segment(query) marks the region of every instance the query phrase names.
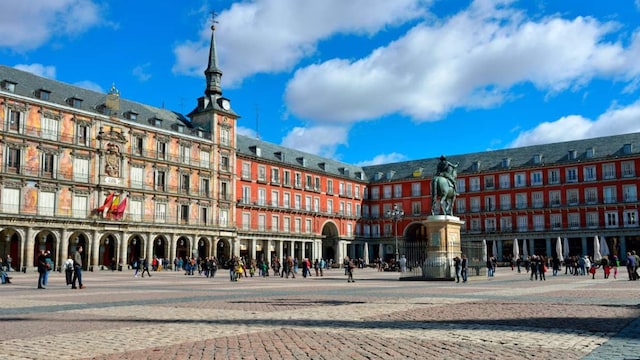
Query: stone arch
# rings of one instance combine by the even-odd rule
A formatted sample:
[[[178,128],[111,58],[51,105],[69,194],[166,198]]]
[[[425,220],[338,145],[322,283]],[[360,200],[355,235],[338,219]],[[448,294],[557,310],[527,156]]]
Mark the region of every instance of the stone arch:
[[[207,237],[203,236],[198,239],[197,243],[197,247],[198,257],[202,258],[203,259],[209,257],[211,246],[210,240]]]
[[[69,241],[67,251],[67,257],[69,254],[73,255],[80,246],[84,249],[81,254],[83,267],[84,271],[88,269],[88,259],[89,253],[90,237],[82,231],[77,231],[72,233],[69,237]]]
[[[153,239],[152,252],[151,257],[156,257],[159,259],[164,259],[169,257],[169,242],[167,238],[163,235],[158,235]],[[148,260],[151,261],[151,259]]]
[[[20,270],[20,265],[24,256],[21,253],[20,247],[22,239],[24,239],[24,234],[20,229],[8,228],[4,228],[0,236],[0,256],[3,260],[7,260],[7,255],[9,255],[11,260],[11,271],[16,271]]]
[[[190,258],[192,255],[191,247],[191,243],[190,239],[186,236],[180,236],[176,241],[176,257],[181,258]]]
[[[115,270],[115,267],[117,263],[118,250],[118,246],[119,240],[116,234],[111,233],[107,233],[102,236],[99,242],[99,248],[98,265],[109,267]]]
[[[334,261],[339,262],[339,246],[340,236],[338,228],[336,224],[331,221],[327,221],[322,227],[322,251],[321,256],[326,259],[329,260],[333,259]]]
[[[231,259],[231,251],[232,251],[230,239],[224,238],[220,238],[216,243],[216,251],[217,259],[219,264],[225,264],[227,260]]]
[[[34,249],[34,260],[32,266],[37,266],[37,259],[39,255],[41,250],[48,251],[51,253],[51,258],[56,260],[57,256],[56,239],[57,237],[55,233],[49,230],[42,230],[36,234],[34,240],[35,244]],[[56,267],[60,264],[55,264]]]
[[[127,263],[132,264],[143,256],[143,252],[145,241],[144,237],[139,234],[133,234],[127,241]]]

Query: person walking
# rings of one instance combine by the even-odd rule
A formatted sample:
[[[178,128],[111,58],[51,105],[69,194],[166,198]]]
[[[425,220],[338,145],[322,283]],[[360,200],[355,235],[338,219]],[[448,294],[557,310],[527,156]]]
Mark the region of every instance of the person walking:
[[[149,271],[149,263],[147,259],[145,258],[141,258],[139,262],[141,264],[142,268],[142,270],[141,277],[144,278],[145,271],[147,273],[150,278],[151,276],[151,275]]]
[[[455,273],[456,283],[458,283],[460,282],[461,272],[461,259],[457,256],[453,258],[454,263],[454,267]]]
[[[345,261],[347,264],[347,268],[348,282],[351,283],[356,281],[353,278],[353,270],[355,269],[355,265],[352,259],[351,259],[347,256],[346,258],[345,256]]]
[[[83,246],[78,246],[76,251],[74,254],[74,272],[72,280],[72,289],[84,289],[85,287],[82,280],[82,268],[83,264],[82,259]],[[78,286],[75,285],[77,281]]]
[[[465,283],[467,282],[468,263],[468,259],[466,255],[464,254],[462,255],[461,264],[461,276],[464,284]]]
[[[74,264],[73,260],[71,255],[69,255],[65,261],[64,264],[65,273],[66,285],[72,285],[72,280]]]
[[[44,285],[45,276],[47,269],[47,265],[45,251],[40,249],[40,253],[37,259],[37,269],[39,274],[38,281],[38,289],[46,289]]]

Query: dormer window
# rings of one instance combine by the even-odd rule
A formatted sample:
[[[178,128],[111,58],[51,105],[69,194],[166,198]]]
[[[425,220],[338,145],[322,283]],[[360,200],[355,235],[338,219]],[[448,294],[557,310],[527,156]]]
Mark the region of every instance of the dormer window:
[[[157,118],[152,118],[151,117],[150,122],[153,126],[160,127],[162,126],[162,120]]]
[[[184,133],[184,128],[186,128],[182,125],[177,125],[177,131],[180,133]]]
[[[536,164],[541,164],[542,160],[542,155],[540,154],[535,154],[533,157],[533,163]]]
[[[480,171],[480,161],[474,161],[472,164],[472,171]]]
[[[47,90],[41,89],[40,89],[35,92],[36,99],[37,98],[46,101],[47,101],[51,98],[50,97],[51,92]]]
[[[589,158],[593,158],[595,155],[595,148],[590,148],[586,150],[586,157]]]
[[[76,97],[72,97],[67,99],[67,104],[75,108],[80,108],[82,104],[83,100]]]
[[[303,167],[306,167],[307,165],[307,159],[303,157],[298,157],[297,160]]]
[[[632,144],[628,143],[623,145],[623,154],[631,154],[632,152]]]
[[[3,90],[5,90],[11,92],[15,92],[15,85],[16,87],[17,83],[7,80],[4,80],[1,84]]]
[[[510,163],[511,159],[509,158],[503,158],[501,164],[502,164],[502,168],[508,168],[510,167]]]
[[[570,150],[568,153],[568,159],[571,160],[576,160],[577,158],[577,151],[575,150]]]
[[[138,114],[132,111],[127,111],[129,112],[125,112],[124,117],[129,120],[136,121],[137,119]]]

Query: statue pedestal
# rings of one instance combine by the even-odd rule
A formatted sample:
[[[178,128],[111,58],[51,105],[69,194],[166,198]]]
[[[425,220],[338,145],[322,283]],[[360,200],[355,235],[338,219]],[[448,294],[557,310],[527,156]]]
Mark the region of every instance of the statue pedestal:
[[[433,216],[429,216],[426,221],[428,239],[426,259],[423,265],[422,274],[424,280],[451,280],[455,279],[455,270],[453,264],[453,258],[456,256],[461,257],[461,241],[460,230],[464,222],[455,216],[445,215],[437,215]]]

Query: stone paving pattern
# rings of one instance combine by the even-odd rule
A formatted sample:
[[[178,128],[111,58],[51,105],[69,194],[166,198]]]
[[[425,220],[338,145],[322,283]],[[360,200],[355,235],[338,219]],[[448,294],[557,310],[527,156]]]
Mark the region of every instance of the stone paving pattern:
[[[640,359],[640,281],[627,281],[626,275],[613,279],[566,276],[547,276],[547,281],[530,281],[527,275],[500,268],[494,278],[471,278],[469,283],[398,281],[398,273],[381,273],[372,269],[356,270],[356,283],[347,283],[343,270],[330,270],[322,277],[283,279],[278,277],[250,278],[230,283],[227,271],[220,270],[214,279],[169,271],[155,272],[151,278],[134,278],[131,272],[84,272],[85,290],[72,290],[64,285],[64,274],[52,273],[46,290],[36,290],[37,274],[12,273],[14,285],[0,285],[0,359],[366,359]]]

